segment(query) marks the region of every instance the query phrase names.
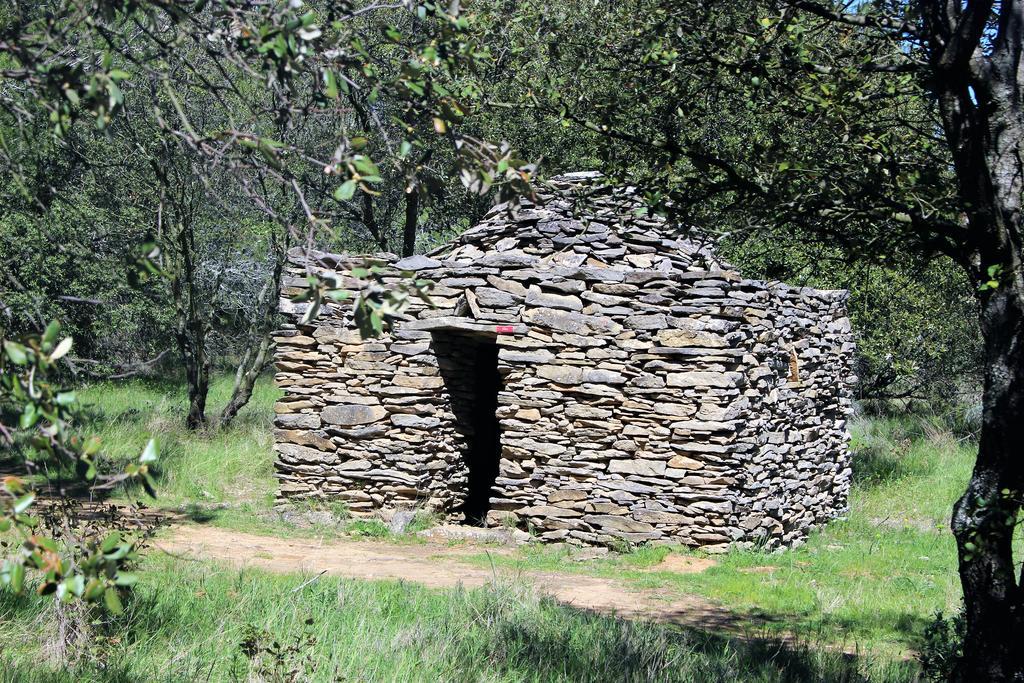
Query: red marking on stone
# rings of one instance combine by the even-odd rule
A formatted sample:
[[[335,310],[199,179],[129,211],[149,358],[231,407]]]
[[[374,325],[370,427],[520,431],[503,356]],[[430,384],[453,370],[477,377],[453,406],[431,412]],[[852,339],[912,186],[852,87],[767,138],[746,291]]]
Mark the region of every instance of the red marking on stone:
[[[514,334],[515,329],[514,326],[508,325],[500,325],[495,327],[496,334]]]

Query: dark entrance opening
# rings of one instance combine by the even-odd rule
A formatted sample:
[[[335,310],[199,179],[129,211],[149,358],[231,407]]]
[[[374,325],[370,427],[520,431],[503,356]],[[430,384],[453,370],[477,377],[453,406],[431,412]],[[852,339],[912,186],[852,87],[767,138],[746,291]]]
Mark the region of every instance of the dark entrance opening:
[[[498,472],[501,446],[499,425],[496,414],[501,381],[497,366],[498,354],[497,344],[485,341],[477,344],[473,350],[475,371],[473,378],[473,392],[474,402],[471,418],[474,433],[466,457],[469,473],[468,494],[463,509],[468,523],[483,524],[490,507],[490,497]]]
[[[456,420],[456,428],[463,440],[462,452],[468,475],[464,502],[457,510],[465,515],[465,524],[484,525],[490,506],[490,499],[498,473],[501,448],[499,423],[496,413],[498,406],[498,395],[502,388],[502,379],[498,370],[498,348],[493,337],[447,330],[434,332],[433,337],[441,372],[448,390]]]

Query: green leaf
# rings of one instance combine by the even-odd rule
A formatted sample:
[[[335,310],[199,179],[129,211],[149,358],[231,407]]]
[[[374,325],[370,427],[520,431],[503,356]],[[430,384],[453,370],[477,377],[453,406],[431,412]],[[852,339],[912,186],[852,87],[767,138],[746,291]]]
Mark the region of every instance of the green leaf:
[[[21,563],[12,565],[10,572],[10,587],[15,593],[19,593],[24,589],[25,569]]]
[[[75,575],[67,578],[63,581],[64,590],[70,595],[81,598],[84,594],[86,585],[84,576],[80,574]]]
[[[108,83],[107,88],[109,96],[109,100],[112,108],[121,105],[123,102],[123,93],[113,80]]]
[[[137,583],[138,579],[137,575],[125,572],[120,572],[115,579],[115,585],[126,587],[135,585]]]
[[[55,401],[58,405],[65,406],[71,405],[75,402],[77,397],[75,391],[70,391],[66,392],[61,392],[57,394]]]
[[[157,459],[157,450],[154,439],[150,439],[147,443],[139,459],[141,463],[155,462]]]
[[[114,614],[123,614],[123,606],[116,588],[112,587],[108,587],[104,593],[104,602],[109,611]]]
[[[101,544],[100,549],[103,553],[107,553],[113,551],[122,540],[119,532],[114,531],[107,536]]]
[[[36,405],[33,403],[27,403],[19,419],[19,425],[20,429],[25,430],[29,429],[36,424],[39,416]]]
[[[346,201],[352,199],[357,187],[356,181],[349,179],[336,189],[333,196],[337,201]]]
[[[99,599],[104,590],[104,584],[95,578],[93,578],[87,583],[84,593],[84,597],[86,600],[91,602]]]
[[[71,337],[67,337],[61,341],[50,355],[50,360],[55,361],[61,358],[69,352],[72,347],[73,342]]]
[[[12,362],[17,365],[25,365],[28,360],[28,355],[26,347],[15,342],[5,340],[3,344],[5,353]]]
[[[316,318],[322,305],[322,299],[320,290],[316,290],[312,301],[307,308],[300,321],[300,324],[307,324]]]
[[[42,340],[44,350],[49,350],[56,341],[60,328],[59,322],[55,321],[51,321],[48,325],[43,335]]]
[[[333,99],[337,98],[339,94],[338,83],[337,77],[332,70],[325,70],[323,73],[324,89],[324,93],[326,97]]]
[[[15,514],[21,514],[27,510],[33,503],[36,497],[35,493],[33,492],[25,495],[18,499],[13,506],[13,510]]]
[[[39,547],[54,553],[58,552],[58,547],[56,543],[53,539],[45,537],[36,537],[36,543]]]
[[[88,456],[96,454],[99,450],[102,442],[98,436],[92,436],[85,443],[82,450],[83,455]]]
[[[117,561],[123,559],[131,552],[132,548],[128,543],[122,543],[111,552],[104,553],[105,558],[112,561]]]
[[[358,155],[353,158],[352,163],[361,176],[379,176],[379,169],[373,161],[367,157],[362,155]]]

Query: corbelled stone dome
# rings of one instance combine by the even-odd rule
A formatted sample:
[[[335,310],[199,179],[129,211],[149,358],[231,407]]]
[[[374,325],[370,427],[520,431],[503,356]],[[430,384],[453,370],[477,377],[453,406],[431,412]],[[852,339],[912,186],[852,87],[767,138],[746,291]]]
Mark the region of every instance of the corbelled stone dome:
[[[280,307],[288,322],[276,336],[276,378],[285,394],[275,407],[277,467],[282,508],[296,500],[330,498],[344,503],[353,514],[382,514],[421,506],[454,521],[529,528],[542,540],[586,544],[676,542],[720,552],[731,546],[771,548],[801,542],[810,530],[846,510],[851,477],[846,424],[852,403],[852,336],[844,305],[846,294],[751,280],[720,263],[705,238],[647,213],[636,190],[609,187],[597,174],[570,174],[538,185],[532,202],[492,209],[480,224],[428,256],[377,255],[384,287],[407,282],[406,270],[431,287],[429,300],[413,297],[384,333],[367,340],[351,306],[327,301],[314,321],[306,316],[308,305],[288,298],[303,291],[309,272],[333,279],[354,298],[365,292],[365,282],[348,274],[363,258],[299,250],[291,254]]]
[[[447,260],[471,262],[494,253],[537,257],[544,263],[572,267],[653,270],[664,271],[718,270],[730,268],[716,257],[711,239],[698,231],[671,224],[662,217],[650,213],[635,188],[608,186],[599,172],[580,172],[558,176],[536,186],[533,200],[522,200],[517,208],[503,203],[491,209],[481,222],[451,242],[431,252],[430,256]]]

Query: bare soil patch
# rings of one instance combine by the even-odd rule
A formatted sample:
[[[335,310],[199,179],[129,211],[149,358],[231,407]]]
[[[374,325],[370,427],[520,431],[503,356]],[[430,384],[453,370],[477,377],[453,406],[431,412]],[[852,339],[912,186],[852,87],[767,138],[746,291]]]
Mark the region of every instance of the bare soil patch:
[[[224,529],[177,524],[154,542],[157,548],[177,556],[222,562],[237,567],[254,567],[273,572],[317,574],[322,573],[355,579],[408,581],[432,588],[477,587],[498,581],[527,581],[539,591],[568,606],[629,618],[642,619],[708,629],[742,630],[751,626],[750,621],[702,597],[631,588],[621,581],[572,573],[523,571],[495,566],[483,568],[465,562],[470,551],[500,554],[511,553],[512,549],[462,545],[452,546],[435,543],[401,544],[379,541],[341,539],[328,541],[288,539],[250,534]],[[671,555],[653,569],[659,571],[700,572],[715,563],[711,560]]]
[[[710,558],[692,557],[674,554],[669,554],[658,564],[647,568],[647,571],[654,572],[668,572],[682,574],[699,573],[718,564],[716,561]]]

